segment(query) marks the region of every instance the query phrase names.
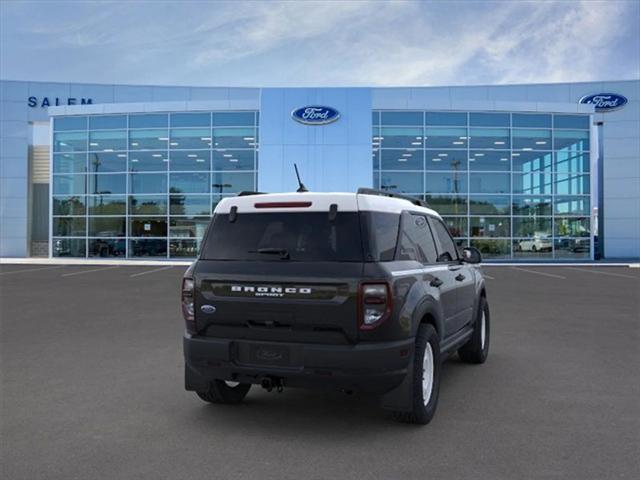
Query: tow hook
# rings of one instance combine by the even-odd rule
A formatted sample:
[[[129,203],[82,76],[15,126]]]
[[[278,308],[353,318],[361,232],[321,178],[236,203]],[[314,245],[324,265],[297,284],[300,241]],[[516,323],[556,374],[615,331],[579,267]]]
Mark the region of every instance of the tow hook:
[[[282,392],[284,387],[282,379],[274,377],[263,377],[261,381],[261,387],[270,392],[275,388],[278,393]]]

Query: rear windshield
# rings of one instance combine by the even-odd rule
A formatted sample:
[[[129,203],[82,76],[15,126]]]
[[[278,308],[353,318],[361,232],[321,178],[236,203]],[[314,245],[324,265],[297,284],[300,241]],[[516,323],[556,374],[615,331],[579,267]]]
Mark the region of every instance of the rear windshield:
[[[312,261],[328,261],[359,262],[363,261],[359,216],[357,212],[338,212],[334,220],[330,222],[328,212],[280,213],[238,213],[234,222],[230,222],[228,214],[215,214],[202,250],[201,258],[208,260]]]

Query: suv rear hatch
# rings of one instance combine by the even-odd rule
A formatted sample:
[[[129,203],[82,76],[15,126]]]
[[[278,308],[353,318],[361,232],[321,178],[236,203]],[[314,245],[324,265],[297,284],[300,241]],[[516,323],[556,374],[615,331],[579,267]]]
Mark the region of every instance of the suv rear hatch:
[[[203,244],[201,256],[193,272],[196,284],[195,313],[196,328],[200,334],[216,337],[253,340],[338,344],[356,342],[358,332],[357,317],[357,290],[363,271],[363,255],[359,214],[354,212],[316,211],[289,211],[278,209],[264,212],[228,213],[216,213]]]

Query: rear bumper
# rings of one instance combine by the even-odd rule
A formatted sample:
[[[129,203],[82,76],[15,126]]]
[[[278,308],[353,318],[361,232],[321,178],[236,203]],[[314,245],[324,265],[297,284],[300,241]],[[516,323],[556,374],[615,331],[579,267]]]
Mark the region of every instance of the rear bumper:
[[[409,364],[413,357],[414,339],[390,342],[363,343],[354,345],[337,345],[250,341],[203,337],[195,337],[185,334],[183,343],[185,359],[185,386],[187,390],[204,390],[212,380],[216,379],[258,384],[265,377],[274,377],[282,380],[285,386],[334,390],[349,390],[373,393],[384,393],[398,386],[406,376]]]

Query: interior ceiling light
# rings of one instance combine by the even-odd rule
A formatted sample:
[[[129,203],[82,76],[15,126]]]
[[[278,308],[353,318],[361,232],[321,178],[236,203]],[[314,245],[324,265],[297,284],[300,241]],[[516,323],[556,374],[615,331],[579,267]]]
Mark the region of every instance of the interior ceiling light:
[[[538,145],[544,145],[548,142],[544,141],[536,141],[535,143]]]
[[[135,163],[139,162],[138,161],[138,159],[130,159],[130,162]]]
[[[105,149],[102,151],[107,152],[112,152],[115,150],[111,149]]]
[[[118,154],[117,156],[121,158],[126,158],[127,155],[125,154]]]
[[[462,141],[453,141],[452,144],[457,145],[464,145],[464,142]]]
[[[133,146],[137,146],[140,145],[136,142],[131,142],[131,145]]]
[[[197,157],[196,162],[201,163],[205,162],[205,160],[200,158],[198,158]]]
[[[506,158],[500,158],[500,161],[507,161],[510,159]]]
[[[223,154],[223,157],[228,158],[230,158],[234,156],[231,154]]]
[[[478,157],[482,157],[486,155],[483,153],[475,153],[474,156]]]
[[[197,158],[197,154],[188,154],[187,156],[190,158]]]
[[[446,157],[449,155],[446,153],[439,153],[438,156],[441,157]]]
[[[400,162],[407,162],[407,159],[405,158],[398,158],[397,161]]]
[[[170,139],[167,137],[158,137],[158,140],[163,141],[167,141]]]
[[[439,162],[442,160],[439,158],[432,158],[432,162]]]
[[[497,145],[503,145],[506,143],[503,141],[494,141],[494,144]]]
[[[152,154],[152,157],[159,158],[163,156],[162,154]]]
[[[526,147],[521,149],[524,151],[531,151],[534,149],[530,147]]]
[[[173,146],[177,146],[178,144],[178,142],[171,142],[170,145]]]
[[[243,137],[243,140],[248,141],[252,141],[256,138],[252,137]]]
[[[228,162],[237,163],[238,161],[238,159],[232,158],[228,160],[230,161]]]
[[[98,146],[98,143],[94,142],[90,142],[89,145],[92,146]]]
[[[201,137],[201,140],[204,141],[210,141],[213,139],[210,137]]]
[[[520,153],[512,153],[512,155],[513,157],[520,156]]]
[[[413,155],[410,153],[403,153],[402,156],[405,157],[410,157]]]
[[[420,145],[423,143],[419,141],[417,142],[411,142],[412,145]]]

